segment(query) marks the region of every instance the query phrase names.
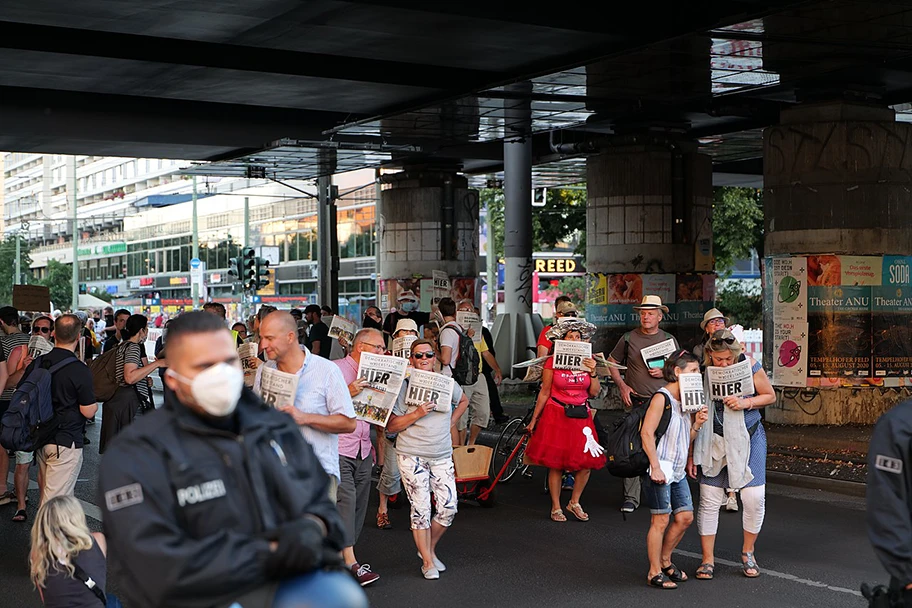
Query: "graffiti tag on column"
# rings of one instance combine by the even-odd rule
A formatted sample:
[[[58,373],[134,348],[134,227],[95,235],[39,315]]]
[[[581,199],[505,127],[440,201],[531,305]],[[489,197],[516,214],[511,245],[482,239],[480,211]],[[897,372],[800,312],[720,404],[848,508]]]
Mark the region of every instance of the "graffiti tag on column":
[[[520,268],[519,277],[519,284],[516,293],[519,303],[529,307],[532,307],[531,295],[533,280],[533,259],[530,257],[524,260]]]

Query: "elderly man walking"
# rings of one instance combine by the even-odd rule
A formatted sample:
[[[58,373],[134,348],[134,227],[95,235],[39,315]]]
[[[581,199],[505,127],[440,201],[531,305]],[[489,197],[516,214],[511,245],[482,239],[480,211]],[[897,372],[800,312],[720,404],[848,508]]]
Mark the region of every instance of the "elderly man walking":
[[[379,580],[380,576],[372,571],[369,564],[359,564],[355,556],[354,548],[364,523],[371,489],[372,449],[370,434],[370,424],[358,419],[354,433],[339,435],[339,458],[340,478],[337,506],[346,528],[346,540],[342,555],[346,566],[351,570],[363,587]],[[354,337],[351,354],[344,358],[333,361],[341,372],[351,398],[356,396],[368,385],[365,380],[358,378],[358,371],[362,352],[384,354],[385,348],[382,332],[375,329],[361,329]]]

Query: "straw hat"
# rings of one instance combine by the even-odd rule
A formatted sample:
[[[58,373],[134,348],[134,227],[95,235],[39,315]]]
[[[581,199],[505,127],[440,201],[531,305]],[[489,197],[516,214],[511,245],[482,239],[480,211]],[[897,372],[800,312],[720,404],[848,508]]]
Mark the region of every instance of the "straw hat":
[[[724,322],[727,327],[729,324],[729,318],[727,317],[716,308],[712,308],[705,313],[702,321],[700,324],[701,329],[705,331],[705,327],[708,322],[714,319],[722,318]]]
[[[663,304],[661,298],[656,295],[647,295],[644,296],[640,305],[633,306],[633,310],[653,310],[660,309],[667,314],[669,311],[668,307]]]
[[[572,319],[568,320],[563,320],[550,328],[546,333],[547,340],[563,339],[566,334],[572,331],[579,332],[583,340],[589,340],[596,331],[597,326],[584,320],[578,319]]]

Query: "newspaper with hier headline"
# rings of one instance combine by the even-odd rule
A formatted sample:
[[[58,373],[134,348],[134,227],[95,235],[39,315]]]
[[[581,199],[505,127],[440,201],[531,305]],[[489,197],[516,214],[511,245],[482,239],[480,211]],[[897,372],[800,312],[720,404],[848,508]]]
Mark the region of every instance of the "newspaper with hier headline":
[[[344,341],[350,346],[353,342],[355,333],[357,329],[357,325],[353,322],[345,318],[338,315],[334,315],[330,327],[328,334],[330,337],[340,341]]]
[[[586,370],[582,363],[583,359],[592,357],[592,346],[589,342],[560,340],[554,340],[553,367],[556,370],[563,370],[582,371]]]
[[[260,393],[265,403],[276,408],[280,408],[294,405],[295,397],[299,379],[297,375],[280,371],[274,368],[264,367],[261,377]]]
[[[681,407],[683,412],[697,412],[706,406],[706,401],[703,375],[699,373],[681,373],[678,377]]]
[[[432,310],[436,311],[438,302],[443,298],[450,296],[451,284],[448,274],[442,271],[434,270],[432,273]]]
[[[258,344],[254,342],[247,342],[238,347],[238,353],[244,374],[244,381],[246,386],[251,387],[254,385],[256,376],[257,366],[256,362],[258,353]]]
[[[452,408],[453,382],[451,378],[432,372],[421,370],[411,369],[405,401],[406,407],[417,407],[425,403],[431,402],[435,403],[435,411],[449,412]]]
[[[746,360],[727,367],[706,367],[710,398],[714,400],[720,400],[730,396],[740,397],[753,395],[755,391],[750,361]]]
[[[392,347],[391,351],[393,356],[405,359],[409,359],[411,346],[414,341],[418,340],[418,336],[402,336],[392,340]]]
[[[368,385],[358,394],[352,400],[357,419],[380,426],[385,427],[398,397],[405,375],[408,362],[399,357],[366,353],[361,353],[358,372],[358,378],[368,381]]]
[[[641,349],[641,355],[645,363],[648,368],[663,368],[666,360],[677,348],[674,339],[670,338],[666,340],[648,347]]]
[[[28,356],[33,359],[46,354],[53,350],[53,345],[46,339],[39,335],[34,335],[29,339],[28,348]]]
[[[482,323],[480,317],[473,312],[463,311],[457,311],[456,316],[456,321],[465,331],[473,330],[473,334],[472,338],[474,343],[479,343],[483,340]]]

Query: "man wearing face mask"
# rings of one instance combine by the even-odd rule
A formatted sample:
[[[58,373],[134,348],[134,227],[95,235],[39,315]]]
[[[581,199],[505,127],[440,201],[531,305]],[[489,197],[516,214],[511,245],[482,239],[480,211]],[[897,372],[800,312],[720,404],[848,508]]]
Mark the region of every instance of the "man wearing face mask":
[[[243,375],[232,335],[218,317],[201,312],[189,312],[170,322],[167,344],[168,368],[164,381],[171,391],[164,406],[124,430],[110,445],[100,466],[99,489],[106,538],[118,558],[108,563],[120,581],[125,605],[178,608],[280,606],[305,595],[315,606],[367,606],[359,585],[338,565],[345,533],[338,512],[328,497],[329,479],[291,418],[269,407],[243,386]]]
[[[408,318],[415,322],[419,329],[428,323],[430,319],[430,314],[418,310],[419,302],[418,298],[412,290],[405,290],[400,292],[397,298],[397,305],[396,309],[388,314],[385,319],[383,325],[383,330],[386,336],[391,336],[394,332],[396,326],[400,320]]]

